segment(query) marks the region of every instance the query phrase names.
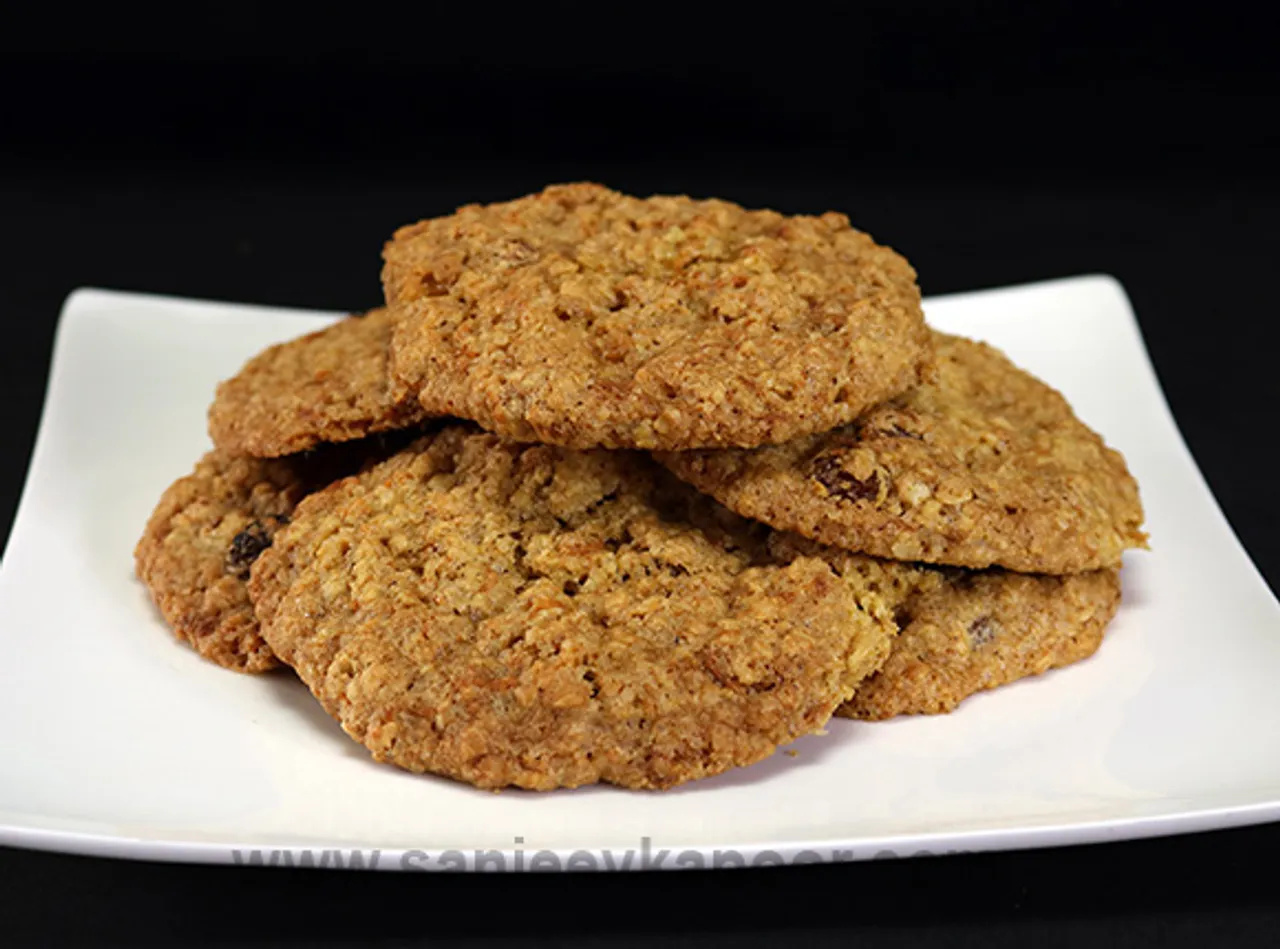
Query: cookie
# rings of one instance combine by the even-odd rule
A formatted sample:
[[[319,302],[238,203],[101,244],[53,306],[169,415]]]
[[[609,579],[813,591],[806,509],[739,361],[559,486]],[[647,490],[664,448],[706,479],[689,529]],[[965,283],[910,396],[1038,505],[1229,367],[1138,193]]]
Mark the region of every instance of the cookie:
[[[394,384],[388,370],[388,351],[395,317],[386,308],[344,319],[324,329],[269,348],[250,360],[236,376],[221,383],[208,413],[209,432],[216,447],[229,453],[259,457],[277,457],[303,451],[319,444],[350,441],[374,433],[414,426],[427,416],[413,395]]]
[[[938,379],[871,410],[849,426],[752,451],[708,451],[660,454],[658,459],[680,477],[742,514],[838,547],[886,558],[982,568],[995,565],[1018,571],[1059,574],[1119,566],[1124,549],[1145,546],[1138,489],[1121,456],[1077,418],[1064,398],[986,344],[936,333]]]
[[[460,416],[513,439],[579,448],[687,449],[776,443],[850,422],[870,406],[905,391],[927,374],[931,354],[914,271],[902,257],[853,228],[841,213],[790,217],[771,211],[749,211],[729,202],[675,197],[633,198],[593,184],[572,184],[501,204],[463,207],[454,215],[402,227],[383,251],[386,301],[403,314],[393,338],[393,369],[431,414]]]
[[[265,638],[347,732],[381,760],[412,771],[446,775],[485,788],[547,789],[605,782],[635,788],[664,788],[760,760],[795,737],[819,730],[863,678],[884,660],[892,633],[891,615],[874,596],[841,579],[818,557],[798,556],[783,564],[768,554],[765,529],[738,518],[680,484],[642,454],[521,445],[456,425],[422,441],[384,463],[308,497],[253,568],[250,587]]]
[[[280,664],[261,636],[247,590],[250,567],[290,517],[297,503],[308,493],[402,447],[408,435],[371,438],[279,459],[256,459],[214,450],[204,456],[191,474],[179,479],[164,492],[135,548],[135,570],[178,639],[191,645],[199,654],[225,668],[248,673],[264,672]]]
[[[897,632],[887,660],[836,712],[841,717],[880,721],[900,715],[948,713],[969,696],[1086,659],[1098,649],[1107,626],[1119,608],[1121,593],[1119,569],[1106,569],[1062,576],[1029,575],[996,568],[979,571],[887,561],[820,545],[780,531],[770,538],[770,552],[782,561],[799,556],[821,556],[835,572],[891,610]]]
[[[1086,659],[1100,647],[1104,632],[1120,603],[1119,570],[1105,569],[1064,576],[1040,576],[995,570],[968,573],[956,578],[925,570],[916,593],[899,607],[900,630],[885,665],[867,680],[836,713],[842,717],[879,720],[906,714],[938,714],[952,711],[968,696]]]
[[[135,549],[136,571],[177,638],[190,644],[199,654],[225,668],[254,673],[268,670],[280,664],[260,635],[246,587],[250,567],[307,491],[296,465],[287,460],[260,460],[214,451],[205,455],[191,474],[176,481],[163,495]]]

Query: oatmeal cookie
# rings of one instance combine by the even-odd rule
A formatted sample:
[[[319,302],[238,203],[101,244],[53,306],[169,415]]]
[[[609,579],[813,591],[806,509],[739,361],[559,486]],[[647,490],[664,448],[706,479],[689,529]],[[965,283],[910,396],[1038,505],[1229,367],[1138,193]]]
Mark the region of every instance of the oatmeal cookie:
[[[221,383],[209,411],[209,431],[215,446],[229,453],[259,457],[276,457],[299,452],[323,443],[334,443],[357,439],[373,433],[408,427],[422,422],[427,415],[413,395],[395,384],[388,370],[388,353],[394,321],[392,313],[383,307],[362,316],[351,316],[326,328],[267,349],[249,361],[236,376]]]
[[[380,465],[308,497],[253,568],[250,587],[264,636],[346,731],[381,760],[412,771],[442,774],[485,788],[547,789],[605,782],[636,788],[663,788],[760,760],[786,741],[819,730],[860,681],[884,660],[892,633],[891,614],[872,593],[838,577],[821,558],[799,554],[782,563],[768,553],[766,528],[746,522],[680,484],[642,454],[521,445],[457,425],[425,439]]]
[[[375,437],[279,459],[256,459],[214,450],[204,456],[191,474],[179,479],[164,492],[135,548],[135,570],[178,639],[188,643],[202,656],[226,668],[249,673],[263,672],[280,664],[259,633],[247,589],[250,567],[306,494],[402,447],[409,435]]]
[[[994,347],[936,332],[938,379],[873,409],[848,426],[761,449],[662,453],[658,459],[682,478],[739,513],[835,546],[886,558],[982,568],[995,565],[1018,571],[1059,574],[1118,566],[1124,549],[1145,546],[1138,489],[1121,456],[1078,419],[1062,395],[1014,365]]]
[[[573,447],[680,449],[773,444],[849,422],[870,406],[906,391],[927,375],[931,354],[914,271],[902,257],[851,227],[843,214],[789,217],[772,211],[749,211],[729,202],[675,197],[634,198],[591,184],[557,186],[508,203],[465,206],[453,215],[402,227],[383,251],[386,301],[402,314],[393,338],[393,369],[431,414],[461,416],[510,438]]]
[[[1025,575],[998,569],[947,577],[934,572],[899,609],[901,628],[885,665],[867,680],[836,713],[842,717],[876,720],[907,714],[933,714],[951,712],[967,696],[1086,659],[1100,647],[1104,632],[1120,603],[1119,570],[1105,569],[1064,576]]]
[[[261,460],[212,451],[197,464],[193,473],[176,481],[163,495],[135,549],[136,570],[175,635],[208,659],[224,667],[244,672],[261,672],[276,667],[279,662],[259,634],[246,586],[252,562],[271,542],[307,489],[295,465],[287,460]]]
[[[892,609],[897,632],[887,660],[836,712],[841,717],[880,721],[900,715],[948,713],[970,695],[1077,662],[1092,655],[1099,647],[1106,628],[1118,609],[1121,593],[1119,569],[1105,569],[1062,576],[1029,575],[996,568],[979,571],[887,561],[822,546],[780,531],[769,540],[772,554],[784,561],[794,556],[820,556],[858,589]]]

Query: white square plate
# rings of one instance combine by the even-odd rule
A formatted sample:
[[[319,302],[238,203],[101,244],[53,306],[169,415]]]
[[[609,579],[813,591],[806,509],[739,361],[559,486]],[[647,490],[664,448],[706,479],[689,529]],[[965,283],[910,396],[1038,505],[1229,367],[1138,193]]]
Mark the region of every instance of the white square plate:
[[[1218,510],[1167,410],[1124,293],[1110,277],[1087,277],[929,300],[927,314],[937,327],[989,340],[1065,393],[1083,418],[1125,453],[1142,489],[1153,549],[1127,557],[1122,609],[1098,655],[1079,665],[968,700],[955,714],[869,724],[839,721],[759,765],[661,794],[597,787],[551,793],[489,792],[373,764],[290,676],[245,677],[223,672],[174,642],[132,573],[131,548],[160,492],[206,449],[205,410],[215,384],[261,347],[317,327],[332,315],[89,290],[73,293],[61,316],[47,403],[25,491],[0,575],[0,843],[143,858],[223,862],[373,863],[384,868],[443,868],[502,862],[507,869],[562,867],[576,850],[572,868],[651,865],[667,850],[662,866],[846,859],[1062,844],[1212,828],[1280,819],[1280,608]]]

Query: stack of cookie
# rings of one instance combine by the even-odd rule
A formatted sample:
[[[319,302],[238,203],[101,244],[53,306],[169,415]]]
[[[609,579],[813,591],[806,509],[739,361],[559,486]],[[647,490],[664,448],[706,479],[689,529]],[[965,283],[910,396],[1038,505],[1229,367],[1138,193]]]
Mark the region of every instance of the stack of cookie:
[[[380,760],[489,787],[558,788],[598,782],[659,789],[757,761],[836,715],[864,719],[950,711],[966,696],[1090,656],[1119,604],[1122,551],[1145,544],[1137,488],[1121,457],[1079,421],[1061,396],[985,345],[927,328],[912,267],[835,214],[801,218],[679,197],[631,198],[595,185],[571,185],[401,228],[384,250],[385,307],[263,352],[219,388],[208,419],[215,449],[164,495],[136,549],[138,571],[177,636],[217,663],[245,672],[289,665],[342,727]]]

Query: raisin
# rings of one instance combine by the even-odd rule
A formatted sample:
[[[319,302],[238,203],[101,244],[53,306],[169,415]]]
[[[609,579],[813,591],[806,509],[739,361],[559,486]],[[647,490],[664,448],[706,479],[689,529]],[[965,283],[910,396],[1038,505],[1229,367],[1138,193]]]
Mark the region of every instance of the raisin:
[[[234,537],[225,557],[225,568],[228,573],[239,578],[244,579],[248,577],[252,565],[265,549],[271,545],[272,537],[261,522],[256,520]]]
[[[968,629],[968,636],[973,647],[980,647],[992,641],[1001,631],[1000,623],[990,616],[983,616],[971,623]]]
[[[827,455],[818,457],[812,464],[811,477],[815,480],[834,497],[851,502],[866,499],[874,500],[878,497],[881,485],[878,474],[874,473],[867,479],[861,480],[844,470],[839,455]]]

